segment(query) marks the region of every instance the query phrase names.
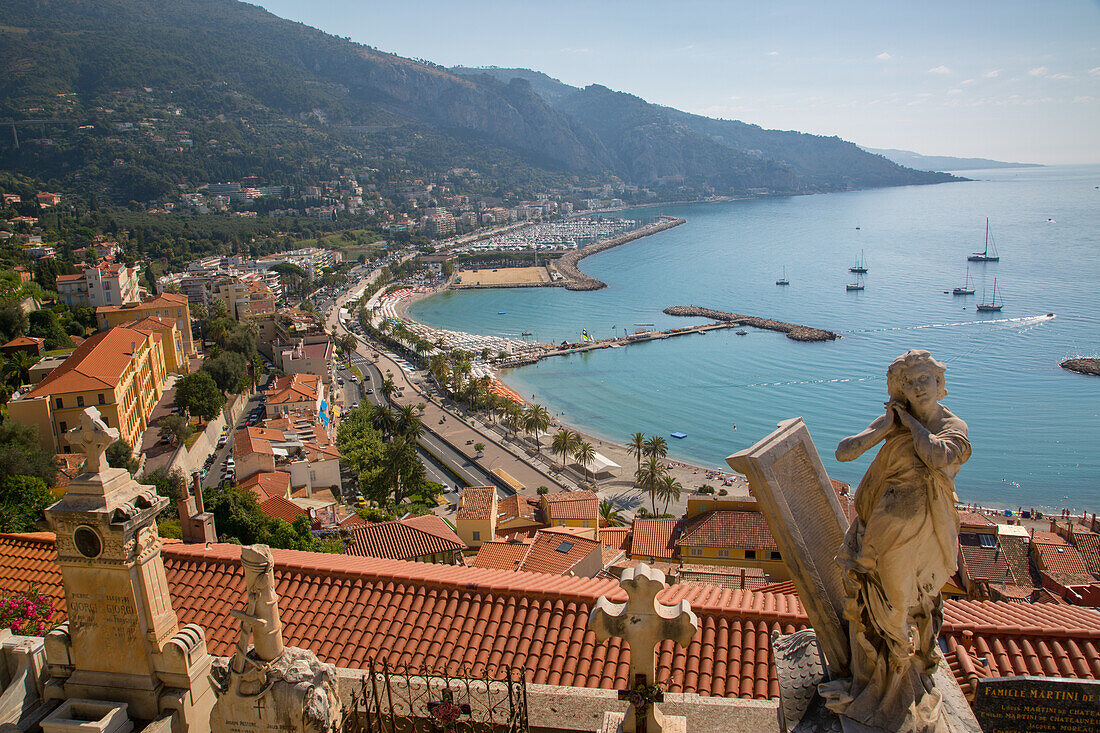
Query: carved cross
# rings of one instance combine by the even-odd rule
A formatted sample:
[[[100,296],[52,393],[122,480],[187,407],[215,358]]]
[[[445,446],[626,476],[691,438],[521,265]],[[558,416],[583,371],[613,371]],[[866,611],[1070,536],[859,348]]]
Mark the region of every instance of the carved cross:
[[[650,687],[656,683],[656,647],[664,640],[671,640],[686,648],[698,629],[698,620],[685,599],[670,607],[658,602],[656,597],[666,586],[664,573],[642,564],[623,572],[620,587],[627,592],[628,600],[625,604],[611,602],[606,596],[600,597],[590,613],[589,625],[600,642],[612,637],[619,637],[628,643],[631,651],[629,671],[627,679],[633,681],[630,689],[621,692],[620,698],[631,700],[631,708],[624,721],[623,731],[651,731],[655,733],[662,730],[662,718],[655,704],[660,699],[660,691]],[[640,685],[649,691],[635,694]]]
[[[66,432],[66,440],[76,451],[84,453],[86,457],[85,472],[90,473],[98,473],[107,467],[104,455],[107,448],[119,439],[120,434],[118,429],[109,427],[101,418],[98,410],[94,407],[88,407],[81,412],[78,425]]]

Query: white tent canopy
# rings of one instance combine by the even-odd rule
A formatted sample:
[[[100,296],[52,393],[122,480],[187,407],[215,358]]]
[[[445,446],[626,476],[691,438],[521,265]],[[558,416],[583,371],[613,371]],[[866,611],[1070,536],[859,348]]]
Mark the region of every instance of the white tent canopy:
[[[596,478],[602,478],[617,475],[622,471],[620,466],[602,454],[596,452],[587,467],[590,474]],[[578,461],[574,460],[571,464],[584,473],[584,468]]]

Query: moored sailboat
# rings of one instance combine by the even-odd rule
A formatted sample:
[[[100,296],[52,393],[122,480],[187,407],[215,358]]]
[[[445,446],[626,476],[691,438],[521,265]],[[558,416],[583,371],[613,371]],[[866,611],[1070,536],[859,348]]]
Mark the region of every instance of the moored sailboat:
[[[990,230],[988,216],[986,222],[986,228],[985,247],[982,252],[974,252],[968,258],[969,261],[982,262],[999,262],[999,257]]]
[[[970,285],[969,278],[969,269],[967,266],[966,277],[964,282],[964,286],[956,287],[952,290],[952,294],[957,296],[962,295],[972,295],[975,293],[975,289]]]
[[[997,282],[995,277],[993,288],[993,296],[991,301],[987,303],[981,303],[976,306],[976,310],[979,312],[1000,312],[1003,306],[1003,301],[1000,305],[996,301],[996,288]]]
[[[857,261],[856,264],[849,268],[849,271],[855,273],[866,273],[867,269],[863,250],[861,250],[860,256]]]
[[[776,280],[776,285],[785,286],[790,285],[789,281],[786,276],[785,269],[784,265],[782,274],[780,278]]]

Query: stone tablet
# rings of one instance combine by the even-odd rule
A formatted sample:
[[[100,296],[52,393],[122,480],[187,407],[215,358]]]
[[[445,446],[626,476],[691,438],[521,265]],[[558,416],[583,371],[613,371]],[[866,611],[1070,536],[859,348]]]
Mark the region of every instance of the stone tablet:
[[[817,635],[818,641],[835,676],[843,676],[848,669],[849,649],[842,616],[846,595],[840,568],[834,559],[843,542],[848,525],[838,499],[803,420],[797,418],[779,423],[778,429],[750,448],[726,458],[731,468],[746,475]]]
[[[984,733],[1020,732],[1039,733],[1092,733],[1100,729],[1100,681],[1042,677],[1021,676],[978,680],[973,705],[974,712]]]

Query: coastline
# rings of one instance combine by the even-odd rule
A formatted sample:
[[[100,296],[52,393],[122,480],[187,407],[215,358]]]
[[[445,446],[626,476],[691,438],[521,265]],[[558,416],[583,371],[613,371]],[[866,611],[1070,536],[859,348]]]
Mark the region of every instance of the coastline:
[[[605,288],[607,284],[581,272],[578,266],[580,261],[590,256],[644,237],[684,224],[686,220],[676,217],[664,217],[661,221],[625,233],[609,239],[598,241],[574,252],[567,253],[552,264],[565,279],[563,285],[566,289],[576,291],[590,291]]]

